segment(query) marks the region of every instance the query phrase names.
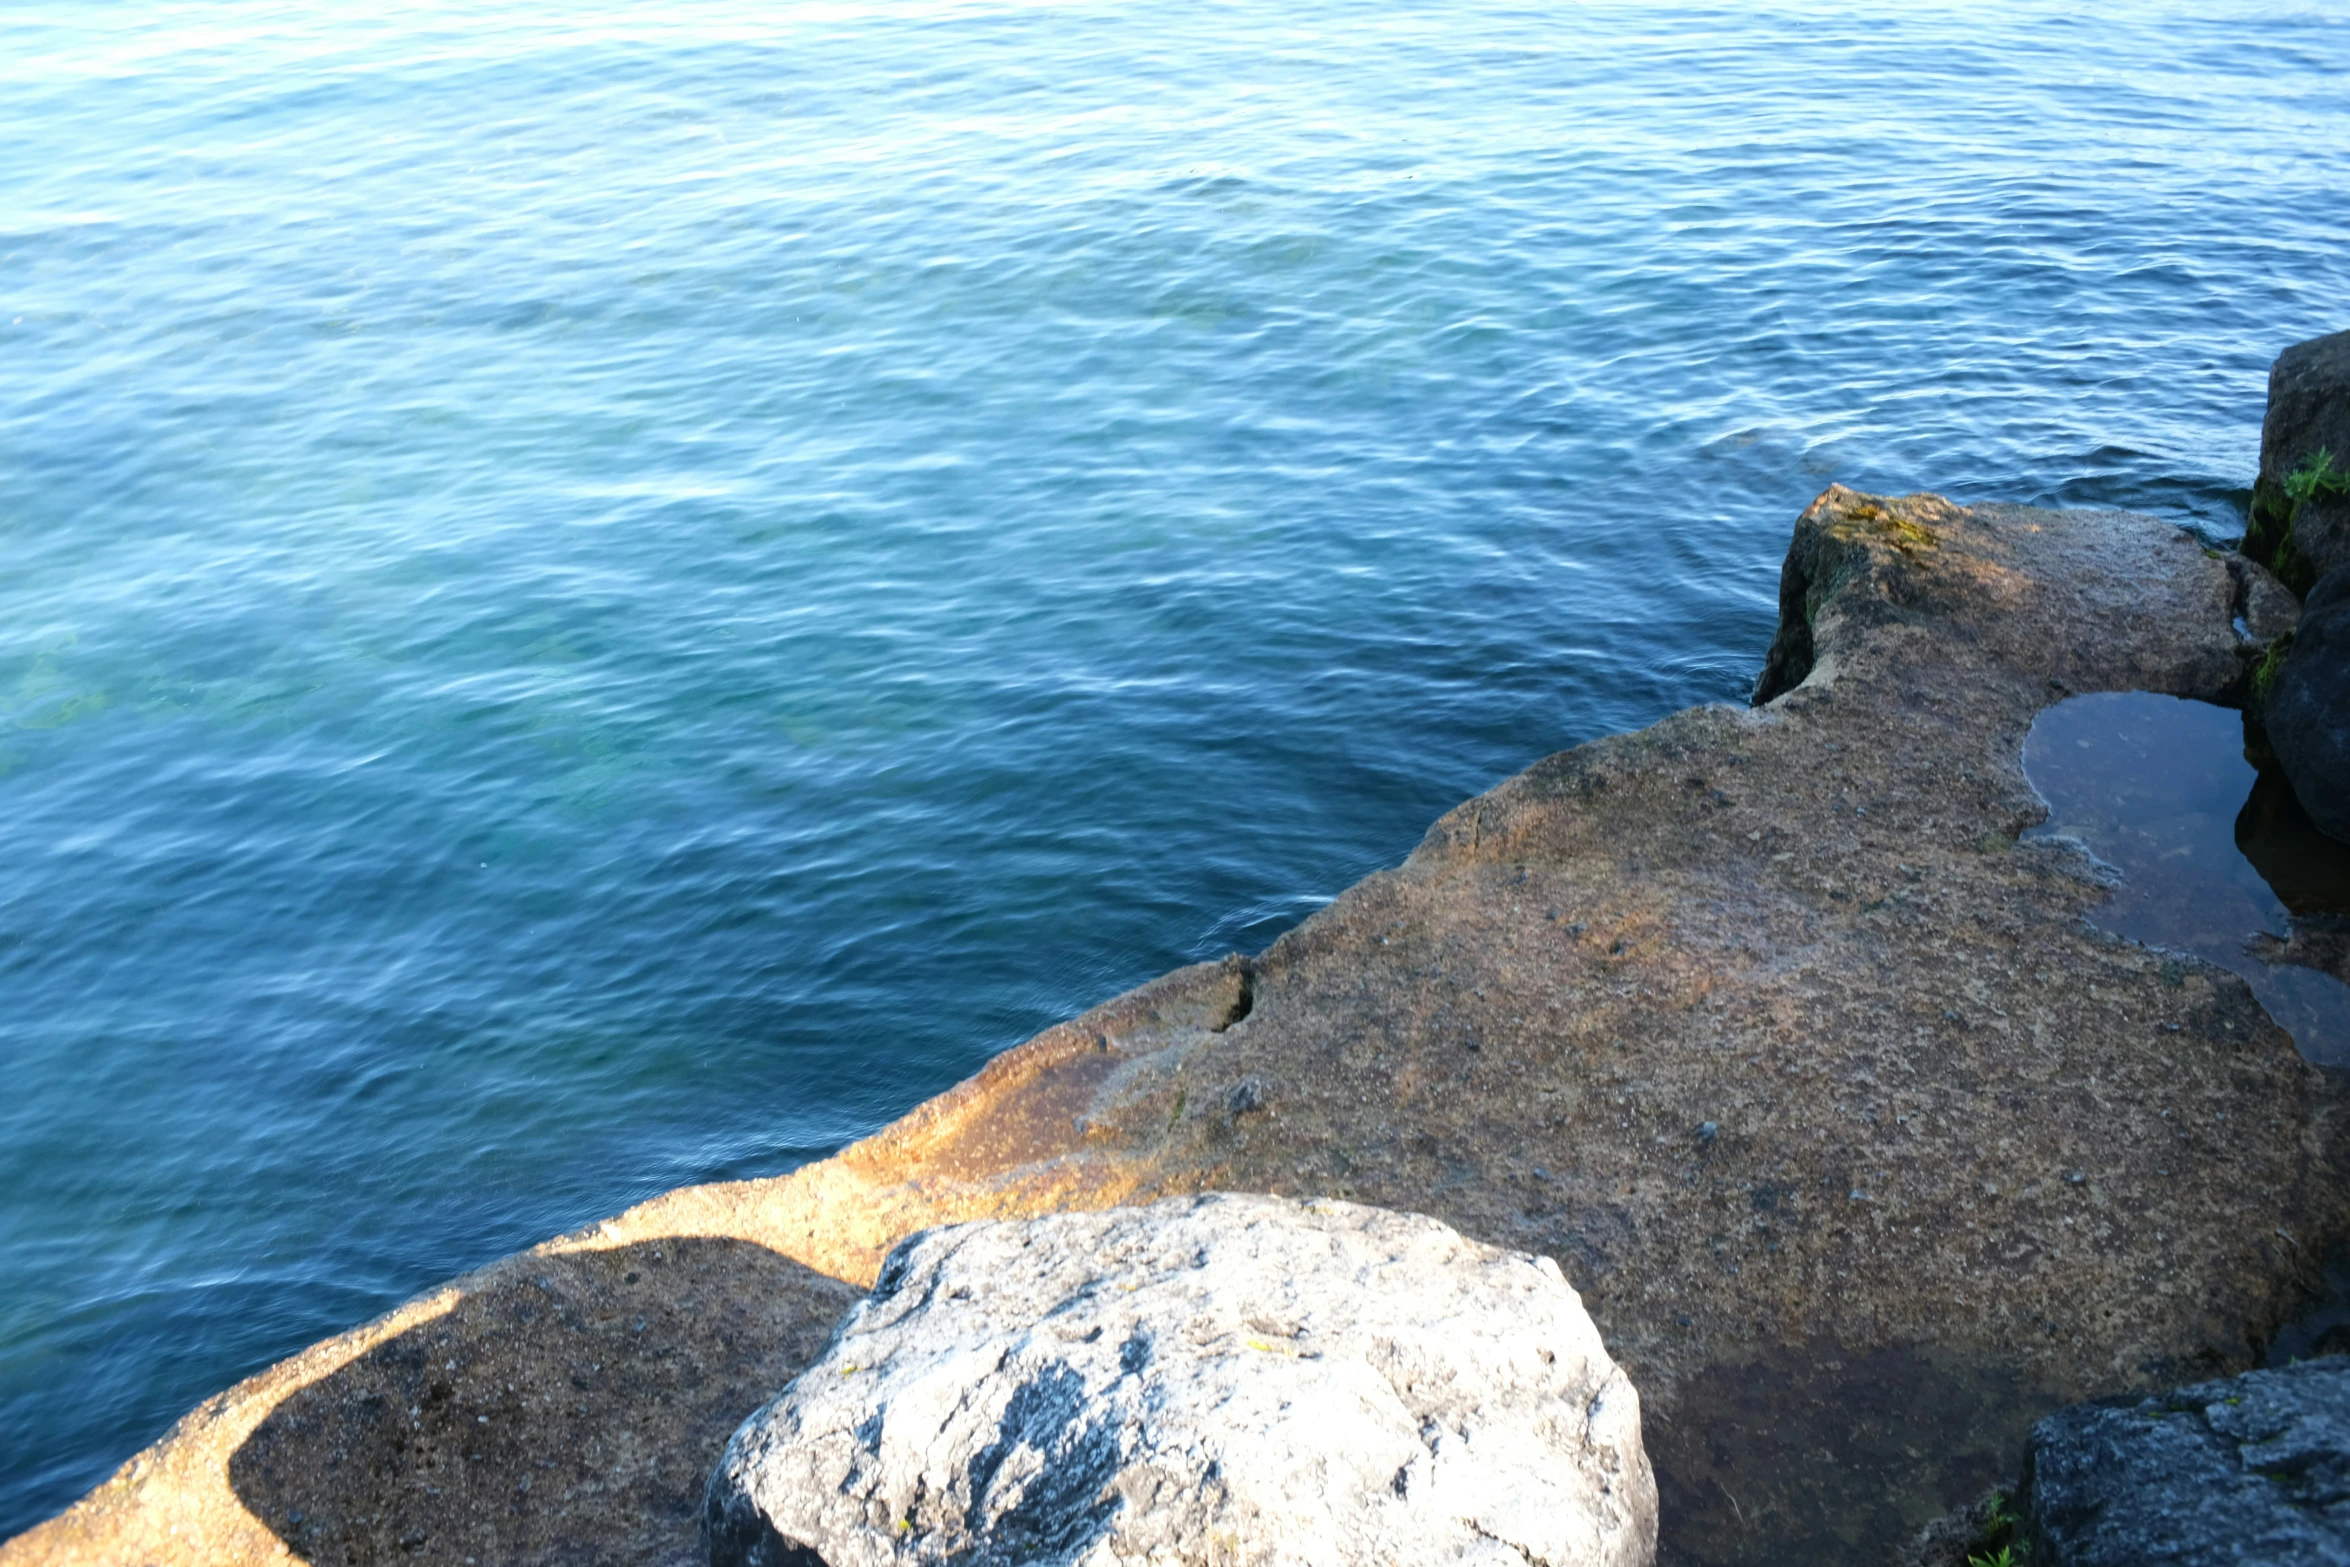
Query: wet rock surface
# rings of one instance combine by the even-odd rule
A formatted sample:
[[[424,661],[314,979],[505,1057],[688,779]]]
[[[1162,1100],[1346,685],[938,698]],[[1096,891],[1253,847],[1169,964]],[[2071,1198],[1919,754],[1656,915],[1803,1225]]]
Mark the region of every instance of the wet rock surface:
[[[2071,1407],[2038,1423],[2032,1434],[2021,1516],[2032,1563],[2059,1567],[2139,1567],[2159,1563],[2234,1563],[2297,1567],[2350,1560],[2350,1359],[2333,1357],[2201,1384],[2139,1400]]]
[[[2350,566],[2322,577],[2307,597],[2292,645],[2276,674],[2263,709],[2262,721],[2270,744],[2302,807],[2318,827],[2336,839],[2350,841]]]
[[[1361,882],[1259,956],[1179,971],[1044,1033],[882,1133],[785,1178],[677,1190],[607,1222],[598,1246],[723,1236],[863,1285],[904,1235],[942,1223],[1105,1208],[1214,1189],[1339,1198],[1436,1216],[1476,1241],[1555,1258],[1637,1387],[1660,1496],[1660,1562],[1872,1562],[2009,1474],[2033,1421],[2080,1399],[2165,1388],[2243,1369],[2316,1282],[2314,1262],[2347,1238],[2340,1078],[2305,1062],[2236,975],[2097,930],[2109,877],[2079,846],[2021,837],[2045,813],[2020,764],[2033,717],[2070,694],[2125,689],[2240,701],[2255,649],[2235,632],[2241,589],[2223,561],[2171,525],[2129,514],[1978,507],[1829,490],[1796,526],[1763,708],[1700,708],[1551,757],[1445,816],[1405,864]],[[138,1462],[175,1480],[143,1491],[131,1469],[56,1522],[0,1551],[0,1562],[177,1558],[191,1539],[226,1559],[261,1559],[296,1540],[232,1461],[271,1411],[386,1332],[380,1324],[332,1342],[217,1399]],[[388,1506],[415,1471],[340,1468],[325,1434],[271,1449],[282,1483],[336,1491],[355,1513]],[[776,1387],[780,1338],[730,1347],[701,1311],[659,1329],[715,1378],[755,1361]],[[484,1362],[572,1364],[551,1324],[483,1338]],[[626,1411],[637,1441],[690,1447],[684,1411],[642,1399]],[[598,1522],[583,1515],[571,1538],[593,1560]]]
[[[820,1561],[828,1567],[908,1567],[920,1563],[1207,1561],[1232,1564],[1563,1563],[1637,1567],[1654,1559],[1656,1493],[1641,1446],[1638,1399],[1553,1262],[1472,1243],[1434,1220],[1343,1204],[1227,1196],[1179,1199],[1141,1209],[945,1228],[902,1245],[824,1355],[735,1437],[711,1482],[705,1525],[713,1567]]]

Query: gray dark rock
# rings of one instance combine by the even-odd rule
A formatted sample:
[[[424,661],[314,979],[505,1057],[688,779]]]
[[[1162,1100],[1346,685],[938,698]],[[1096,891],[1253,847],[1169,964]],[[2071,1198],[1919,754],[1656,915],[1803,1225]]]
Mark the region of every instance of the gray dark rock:
[[[2342,331],[2291,345],[2273,362],[2261,446],[2261,477],[2280,480],[2305,457],[2323,447],[2350,464],[2350,331]]]
[[[2262,720],[2270,744],[2303,809],[2320,829],[2338,839],[2350,840],[2350,566],[2331,571],[2316,584],[2305,603],[2291,648],[2284,658],[2262,707]]]
[[[2350,1359],[2333,1357],[2191,1386],[2142,1400],[2077,1405],[2042,1420],[2033,1430],[2024,1484],[2022,1519],[2033,1567],[2147,1567],[2160,1563],[2293,1567],[2350,1562]]]
[[[2293,521],[2293,540],[2313,578],[2350,565],[2350,498],[2317,496],[2301,504]],[[2335,452],[2338,468],[2350,469],[2350,454]]]
[[[1149,1561],[1300,1567],[1575,1564],[1644,1567],[1654,1558],[1657,1499],[1640,1437],[1638,1400],[1554,1262],[1470,1242],[1436,1220],[1341,1203],[1213,1195],[1118,1211],[925,1231],[899,1247],[822,1358],[736,1434],[709,1485],[704,1528],[713,1567],[1100,1567]]]
[[[2295,592],[2305,592],[2315,578],[2350,562],[2350,496],[2317,496],[2297,504],[2286,494],[2286,481],[2301,464],[2321,452],[2330,452],[2338,468],[2350,471],[2350,330],[2296,344],[2286,349],[2272,365],[2258,476],[2243,553],[2272,570]]]

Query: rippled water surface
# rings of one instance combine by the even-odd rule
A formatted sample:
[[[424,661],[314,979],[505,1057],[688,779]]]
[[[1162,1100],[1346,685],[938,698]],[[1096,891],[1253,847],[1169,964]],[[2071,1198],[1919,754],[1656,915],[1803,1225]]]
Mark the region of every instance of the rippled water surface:
[[[2153,509],[2218,536],[2235,531],[2274,351],[2350,321],[2350,26],[2282,8],[2078,20],[2046,9],[1284,4],[445,6],[35,4],[0,13],[0,1348],[0,1533],[61,1507],[203,1394],[446,1275],[679,1182],[787,1169],[877,1125],[1042,1025],[1178,962],[1262,942],[1368,869],[1397,860],[1443,807],[1552,749],[1746,689],[1772,626],[1776,565],[1796,510],[1824,484]]]

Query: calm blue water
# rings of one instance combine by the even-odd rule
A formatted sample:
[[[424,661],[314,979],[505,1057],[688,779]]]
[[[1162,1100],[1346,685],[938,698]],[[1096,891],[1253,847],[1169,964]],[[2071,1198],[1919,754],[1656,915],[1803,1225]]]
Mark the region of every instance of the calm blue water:
[[[1041,1026],[1179,962],[1256,945],[1411,844],[1442,808],[1552,749],[1746,689],[1772,626],[1776,566],[1795,511],[1825,483],[2151,509],[2227,535],[2253,468],[2267,361],[2288,341],[2350,324],[2350,26],[2282,8],[2076,21],[2049,9],[1277,4],[463,6],[83,5],[0,9],[0,1446],[0,1534],[62,1506],[207,1392],[452,1273],[680,1182],[781,1171],[871,1129]]]

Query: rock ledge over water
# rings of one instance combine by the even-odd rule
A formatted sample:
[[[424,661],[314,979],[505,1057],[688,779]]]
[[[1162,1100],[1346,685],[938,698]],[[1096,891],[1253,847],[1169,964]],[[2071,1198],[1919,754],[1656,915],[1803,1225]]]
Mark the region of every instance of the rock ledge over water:
[[[1257,957],[1181,970],[1044,1033],[877,1135],[785,1178],[683,1189],[465,1280],[215,1398],[70,1513],[0,1551],[7,1566],[80,1560],[691,1561],[700,1489],[732,1429],[818,1352],[825,1330],[903,1236],[938,1224],[1110,1207],[1214,1189],[1343,1199],[1435,1216],[1477,1242],[1555,1258],[1640,1392],[1666,1563],[1868,1562],[2008,1473],[2033,1421],[2077,1399],[2151,1390],[2240,1371],[2315,1282],[2315,1258],[2350,1232],[2338,1081],[2307,1063],[2233,975],[2106,936],[2089,921],[2108,884],[2077,846],[2018,837],[2045,814],[2019,763],[2033,715],[2072,692],[2137,689],[2238,702],[2255,648],[2233,629],[2246,594],[2217,555],[2155,518],[1865,496],[1832,488],[1797,523],[1759,708],[1702,707],[1550,757],[1443,817],[1405,864],[1364,880]]]

